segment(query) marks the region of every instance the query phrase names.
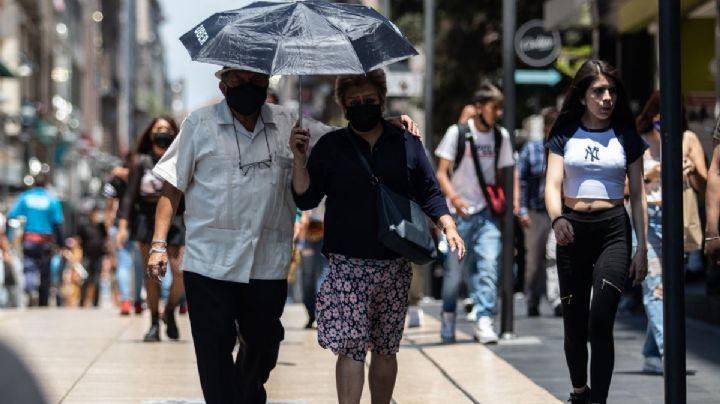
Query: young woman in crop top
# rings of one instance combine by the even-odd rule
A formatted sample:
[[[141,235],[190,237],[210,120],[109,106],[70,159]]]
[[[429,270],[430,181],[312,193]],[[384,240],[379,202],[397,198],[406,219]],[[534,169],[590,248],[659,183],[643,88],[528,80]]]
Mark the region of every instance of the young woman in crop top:
[[[167,240],[160,241],[152,240],[155,220],[155,213],[163,181],[152,173],[152,169],[163,155],[178,133],[178,126],[171,118],[159,117],[154,119],[139,138],[130,160],[130,170],[127,189],[122,199],[118,214],[119,220],[116,241],[118,246],[122,246],[130,233],[130,238],[138,243],[142,254],[142,262],[147,262],[151,248],[167,248],[172,274],[172,282],[168,299],[164,312],[164,320],[167,326],[166,333],[169,338],[178,340],[179,336],[174,316],[174,309],[184,293],[183,280],[180,265],[184,249],[185,229],[183,218],[184,204],[180,205],[172,221]],[[145,283],[148,305],[151,312],[151,326],[144,338],[145,342],[160,341],[159,316],[160,283],[145,276]]]
[[[552,130],[546,146],[548,150],[545,201],[557,242],[557,263],[563,309],[565,353],[573,387],[570,400],[573,404],[606,403],[614,364],[613,325],[622,290],[629,276],[637,286],[644,280],[647,270],[646,223],[647,211],[643,182],[642,154],[647,146],[637,133],[627,97],[617,71],[604,61],[592,60],[585,63],[577,73],[567,94],[560,114]],[[631,222],[623,205],[625,177],[628,177],[633,220],[639,247],[631,260]],[[588,339],[591,345],[590,387],[587,382]]]

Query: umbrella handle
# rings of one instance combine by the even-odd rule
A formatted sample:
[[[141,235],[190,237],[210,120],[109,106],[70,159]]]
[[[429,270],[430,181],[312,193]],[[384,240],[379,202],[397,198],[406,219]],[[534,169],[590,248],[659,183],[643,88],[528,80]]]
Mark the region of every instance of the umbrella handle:
[[[302,76],[298,76],[298,122],[297,124],[299,128],[302,128],[303,113],[302,100]]]

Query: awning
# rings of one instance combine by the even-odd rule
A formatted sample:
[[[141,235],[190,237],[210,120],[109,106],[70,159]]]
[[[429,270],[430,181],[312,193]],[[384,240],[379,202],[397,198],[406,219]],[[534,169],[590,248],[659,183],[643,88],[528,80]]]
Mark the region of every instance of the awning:
[[[546,29],[551,30],[560,29],[570,27],[590,27],[592,24],[592,4],[594,0],[547,0],[544,4],[544,24]]]
[[[0,61],[0,77],[15,77],[7,66]]]
[[[658,15],[658,0],[628,0],[620,5],[618,12],[618,32],[623,33],[637,31],[646,27],[652,22],[656,20]],[[680,0],[681,13],[684,13],[691,10],[707,0]]]

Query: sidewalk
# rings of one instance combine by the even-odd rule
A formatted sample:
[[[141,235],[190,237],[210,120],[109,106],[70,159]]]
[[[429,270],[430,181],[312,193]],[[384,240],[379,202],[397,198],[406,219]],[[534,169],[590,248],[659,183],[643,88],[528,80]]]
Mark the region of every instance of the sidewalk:
[[[528,318],[525,314],[524,300],[515,298],[515,327],[516,339],[489,346],[490,350],[501,357],[537,384],[553,394],[557,399],[567,400],[570,390],[570,382],[563,349],[563,319],[552,317],[552,309],[545,304],[541,309],[542,317]],[[645,336],[646,319],[642,316],[618,316],[615,325],[615,368],[608,403],[664,404],[664,381],[662,376],[641,373],[643,364],[642,347]],[[687,403],[707,404],[720,402],[720,346],[720,327],[710,325],[694,320],[687,320]],[[440,310],[438,302],[425,305],[426,313],[438,318]],[[469,333],[473,325],[470,321],[460,321],[457,327]]]
[[[33,370],[44,387],[49,402],[66,404],[113,403],[202,403],[202,397],[197,376],[187,317],[179,317],[181,339],[178,343],[165,340],[159,344],[141,343],[148,322],[147,313],[143,316],[119,317],[114,309],[87,310],[71,309],[36,309],[21,311],[0,311],[0,338],[14,346]],[[559,401],[488,349],[471,341],[470,335],[460,333],[458,337],[469,342],[450,345],[439,345],[439,321],[426,315],[426,326],[406,332],[399,356],[399,373],[393,402],[400,404],[417,403],[530,403],[545,404]],[[335,403],[334,368],[335,356],[317,346],[315,331],[304,330],[305,316],[302,305],[287,305],[283,320],[286,328],[286,337],[281,348],[279,361],[267,386],[271,403]],[[366,386],[363,403],[370,403]]]

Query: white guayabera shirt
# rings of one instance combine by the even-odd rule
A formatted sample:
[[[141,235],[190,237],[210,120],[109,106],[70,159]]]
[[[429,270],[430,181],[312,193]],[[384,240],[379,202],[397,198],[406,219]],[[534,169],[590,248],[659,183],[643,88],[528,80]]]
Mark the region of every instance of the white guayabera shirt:
[[[186,248],[181,269],[219,280],[248,283],[250,279],[274,280],[286,278],[291,257],[293,225],[296,209],[291,192],[292,153],[288,145],[290,133],[297,120],[297,113],[281,106],[264,104],[254,131],[248,131],[233,117],[225,101],[197,110],[186,118],[177,137],[153,171],[157,175],[184,193],[185,200]],[[334,128],[308,119],[303,121],[305,127],[309,127],[313,144],[323,135]],[[270,164],[253,164],[270,159]]]

